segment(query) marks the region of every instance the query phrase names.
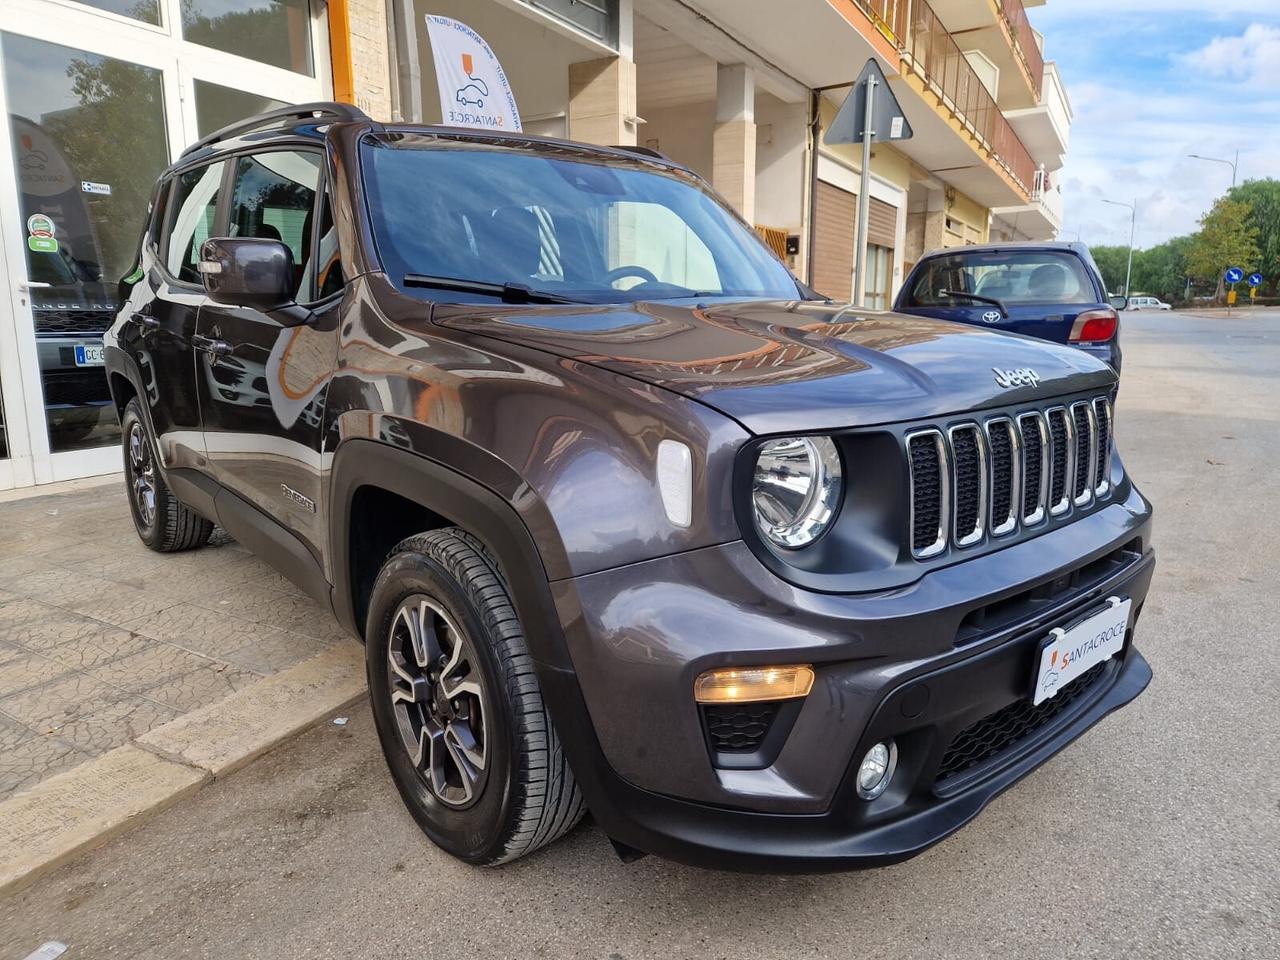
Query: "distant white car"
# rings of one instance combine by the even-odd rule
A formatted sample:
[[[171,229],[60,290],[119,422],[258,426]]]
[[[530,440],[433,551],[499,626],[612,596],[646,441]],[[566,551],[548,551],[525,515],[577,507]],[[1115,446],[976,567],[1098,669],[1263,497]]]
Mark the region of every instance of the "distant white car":
[[[1170,304],[1164,302],[1154,297],[1141,296],[1130,298],[1126,309],[1131,311],[1144,310],[1159,310],[1168,311],[1172,309]]]

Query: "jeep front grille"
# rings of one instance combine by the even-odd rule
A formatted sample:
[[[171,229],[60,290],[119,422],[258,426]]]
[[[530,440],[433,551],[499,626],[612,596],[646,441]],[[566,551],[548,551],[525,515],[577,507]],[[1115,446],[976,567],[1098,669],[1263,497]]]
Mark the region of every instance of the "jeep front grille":
[[[910,538],[913,557],[921,560],[936,556],[950,547],[962,549],[1042,523],[1048,516],[1060,517],[1074,507],[1082,508],[1110,493],[1110,467],[1113,447],[1111,406],[1106,397],[1098,397],[1088,401],[958,423],[943,429],[927,428],[908,433],[905,440],[910,484]]]
[[[41,308],[37,307],[33,310],[34,324],[37,334],[50,335],[101,335],[112,326],[113,314],[112,310],[70,310]]]

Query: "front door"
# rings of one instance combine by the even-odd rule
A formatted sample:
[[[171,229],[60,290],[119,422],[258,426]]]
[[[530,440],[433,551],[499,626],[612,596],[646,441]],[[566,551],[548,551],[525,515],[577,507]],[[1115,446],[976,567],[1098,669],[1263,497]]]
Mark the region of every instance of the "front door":
[[[208,347],[197,353],[197,379],[204,429],[204,443],[216,478],[225,487],[298,536],[319,559],[324,538],[318,514],[323,473],[322,425],[326,388],[337,357],[336,313],[331,302],[306,324],[288,325],[269,313],[205,302],[198,318],[199,341]],[[317,301],[315,255],[329,241],[316,239],[316,199],[323,157],[312,150],[278,150],[236,158],[231,177],[229,236],[275,239],[288,247],[295,265],[295,298],[301,303]]]

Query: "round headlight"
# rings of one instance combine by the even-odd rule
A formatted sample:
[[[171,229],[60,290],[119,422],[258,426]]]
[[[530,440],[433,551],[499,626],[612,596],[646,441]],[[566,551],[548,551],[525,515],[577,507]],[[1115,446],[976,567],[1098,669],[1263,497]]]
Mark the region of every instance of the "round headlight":
[[[760,446],[753,481],[753,503],[756,524],[762,535],[777,546],[787,549],[798,549],[816,541],[830,526],[839,504],[842,485],[842,472],[839,454],[833,441],[826,437],[796,437],[771,440]]]

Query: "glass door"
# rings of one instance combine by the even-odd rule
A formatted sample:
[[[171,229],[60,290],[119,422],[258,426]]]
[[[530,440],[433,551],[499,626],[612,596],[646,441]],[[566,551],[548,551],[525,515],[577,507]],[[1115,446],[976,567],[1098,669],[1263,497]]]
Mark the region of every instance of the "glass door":
[[[112,472],[119,469],[119,428],[103,365],[102,335],[115,318],[118,280],[130,271],[156,176],[190,141],[226,123],[285,103],[322,98],[315,53],[322,32],[307,0],[24,0],[22,13],[0,5],[0,212],[4,271],[0,283],[9,293],[0,302],[0,488]]]

